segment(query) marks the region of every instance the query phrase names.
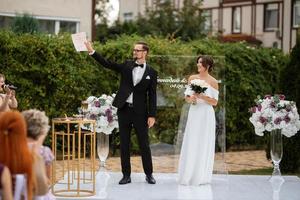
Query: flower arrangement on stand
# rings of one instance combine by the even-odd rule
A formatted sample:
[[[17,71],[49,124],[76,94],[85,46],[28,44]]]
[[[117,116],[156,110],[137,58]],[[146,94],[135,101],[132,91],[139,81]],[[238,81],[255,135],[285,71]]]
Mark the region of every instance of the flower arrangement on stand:
[[[279,176],[281,175],[279,167],[279,164],[282,158],[283,153],[282,140],[282,135],[285,135],[286,137],[290,137],[296,134],[300,129],[300,123],[299,116],[295,102],[286,100],[284,95],[277,94],[273,96],[267,94],[262,100],[259,95],[256,101],[256,105],[250,108],[249,111],[252,115],[249,120],[253,124],[256,135],[263,136],[265,131],[270,132],[270,139],[271,137],[270,146],[271,152],[270,152],[274,168],[272,176]]]
[[[85,115],[86,118],[96,120],[96,125],[95,130],[98,134],[99,133],[111,134],[114,129],[118,128],[117,113],[117,108],[111,105],[115,96],[115,94],[109,95],[103,94],[98,98],[94,96],[92,96],[88,97],[86,101],[88,105],[86,116]]]
[[[109,95],[103,94],[98,98],[94,96],[88,97],[86,101],[88,105],[85,116],[88,119],[96,120],[95,132],[97,133],[97,152],[101,163],[101,167],[105,167],[105,162],[108,156],[109,152],[109,134],[111,134],[113,130],[118,128],[117,108],[111,105],[113,101],[116,94]],[[92,130],[92,127],[82,127],[85,129]]]
[[[271,132],[272,130],[281,129],[282,134],[288,137],[295,135],[300,128],[299,113],[298,115],[297,108],[295,102],[291,101],[286,101],[284,95],[276,95],[272,96],[267,94],[262,100],[259,95],[256,101],[256,105],[248,110],[252,115],[249,120],[253,124],[255,129],[255,133],[260,136],[263,136],[265,130],[266,131]]]

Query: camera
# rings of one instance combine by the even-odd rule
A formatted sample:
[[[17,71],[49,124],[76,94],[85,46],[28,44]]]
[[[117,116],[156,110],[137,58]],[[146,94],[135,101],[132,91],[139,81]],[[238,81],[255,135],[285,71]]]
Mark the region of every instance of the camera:
[[[6,90],[8,88],[12,90],[16,90],[17,88],[17,87],[13,85],[5,84],[4,86],[3,84],[3,89]]]

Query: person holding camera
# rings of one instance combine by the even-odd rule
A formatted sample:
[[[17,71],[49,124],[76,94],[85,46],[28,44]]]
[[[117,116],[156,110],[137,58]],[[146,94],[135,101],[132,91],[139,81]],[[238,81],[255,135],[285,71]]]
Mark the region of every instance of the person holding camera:
[[[5,84],[5,76],[2,74],[0,74],[0,92],[5,92],[3,93],[5,94],[1,93],[0,96],[0,112],[3,112],[8,111],[12,109],[16,109],[18,107],[18,103],[15,96],[15,92],[14,88],[16,88]]]

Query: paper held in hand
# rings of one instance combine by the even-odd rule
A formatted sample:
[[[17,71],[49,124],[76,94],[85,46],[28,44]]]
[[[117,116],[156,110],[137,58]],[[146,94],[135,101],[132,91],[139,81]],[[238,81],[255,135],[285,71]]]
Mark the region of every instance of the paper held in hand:
[[[84,43],[85,42],[87,41],[86,32],[79,32],[81,33],[72,34],[71,37],[72,37],[72,41],[76,50],[76,51],[80,52],[78,51],[87,51],[87,49]]]

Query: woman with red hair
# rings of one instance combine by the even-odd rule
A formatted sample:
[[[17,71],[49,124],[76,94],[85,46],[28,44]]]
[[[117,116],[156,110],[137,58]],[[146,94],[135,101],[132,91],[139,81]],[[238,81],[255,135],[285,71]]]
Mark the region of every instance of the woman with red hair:
[[[12,175],[17,174],[25,174],[27,179],[27,191],[28,199],[32,199],[34,183],[33,176],[33,169],[32,171],[33,163],[33,158],[32,154],[29,150],[27,143],[26,134],[26,126],[23,116],[18,112],[12,112],[10,111],[8,112],[1,113],[0,118],[0,163],[2,163],[9,168]]]
[[[22,115],[18,112],[7,111],[0,114],[0,163],[2,163],[9,168],[12,175],[21,174],[26,175],[27,185],[27,195],[28,199],[33,199],[33,196],[41,192],[36,190],[40,187],[37,187],[38,179],[36,172],[33,173],[33,169],[37,169],[34,165],[35,159],[35,155],[30,151],[27,143],[26,130],[26,126],[25,121]]]

